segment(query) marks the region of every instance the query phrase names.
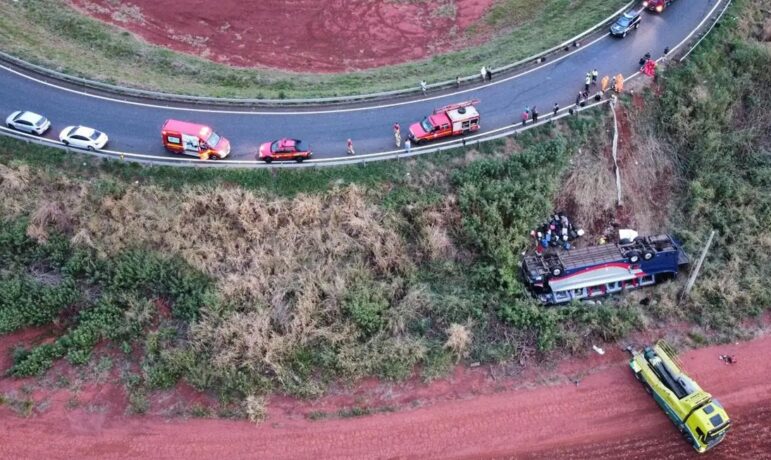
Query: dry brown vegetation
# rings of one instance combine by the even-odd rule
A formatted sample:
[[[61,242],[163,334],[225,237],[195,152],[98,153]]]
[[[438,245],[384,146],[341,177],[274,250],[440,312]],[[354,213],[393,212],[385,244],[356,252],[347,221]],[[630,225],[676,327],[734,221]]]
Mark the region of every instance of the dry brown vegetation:
[[[346,364],[341,373],[353,376],[363,375],[379,365],[371,359],[373,353],[387,359],[402,355],[414,361],[425,354],[425,345],[405,335],[406,324],[432,302],[423,288],[408,281],[421,261],[451,258],[456,254],[447,228],[458,215],[452,196],[433,207],[416,209],[408,224],[400,214],[372,204],[380,196],[355,185],[334,188],[326,193],[277,198],[234,187],[217,188],[191,187],[176,192],[137,184],[106,187],[103,179],[77,183],[68,179],[30,172],[26,166],[2,166],[0,188],[28,193],[4,193],[0,199],[0,208],[8,219],[32,211],[27,235],[43,242],[54,229],[72,235],[71,243],[95,248],[102,257],[112,257],[128,249],[140,248],[181,257],[191,266],[215,279],[220,298],[215,309],[203,308],[201,320],[192,326],[190,338],[196,349],[210,357],[212,367],[222,370],[244,368],[281,377],[287,372],[285,365],[298,350],[321,341],[335,348]],[[385,326],[364,337],[351,317],[351,291],[364,292],[364,304],[383,302],[384,309],[372,313]],[[407,236],[398,227],[411,227]]]
[[[573,157],[555,204],[556,208],[566,210],[574,221],[585,227],[590,238],[581,244],[590,244],[602,234],[613,237],[617,227],[632,228],[645,235],[666,231],[669,227],[673,195],[678,179],[677,166],[671,148],[661,140],[641,111],[627,109],[620,105],[617,109],[619,129],[618,160],[621,182],[622,205],[618,207],[616,183],[612,153],[613,119],[609,113],[603,117],[604,136],[595,136],[592,142],[578,150],[578,154]],[[642,98],[634,96],[634,104],[642,104]]]

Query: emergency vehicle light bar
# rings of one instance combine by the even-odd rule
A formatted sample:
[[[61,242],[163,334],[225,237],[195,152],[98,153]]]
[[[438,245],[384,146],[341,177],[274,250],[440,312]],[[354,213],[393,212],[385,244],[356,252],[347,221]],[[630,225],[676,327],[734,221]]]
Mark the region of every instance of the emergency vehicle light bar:
[[[467,101],[449,105],[435,109],[433,113],[435,114],[442,113],[461,108],[474,105],[480,103],[479,99],[473,99],[468,101]]]

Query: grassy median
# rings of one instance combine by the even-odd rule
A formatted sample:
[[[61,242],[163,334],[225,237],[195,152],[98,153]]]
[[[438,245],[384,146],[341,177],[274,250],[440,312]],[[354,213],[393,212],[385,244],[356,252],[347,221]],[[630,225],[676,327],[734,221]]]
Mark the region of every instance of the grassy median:
[[[625,0],[602,2],[583,0],[543,0],[535,8],[529,0],[507,0],[497,3],[483,20],[486,25],[498,31],[495,38],[487,44],[462,51],[439,55],[427,60],[360,72],[326,75],[298,74],[278,71],[234,68],[149,45],[118,29],[83,16],[59,0],[29,0],[21,2],[4,2],[0,10],[0,49],[29,61],[70,74],[109,83],[173,93],[227,97],[264,98],[299,98],[347,95],[413,87],[422,79],[432,82],[454,79],[456,75],[475,75],[482,64],[495,67],[510,63],[556,45],[594,25],[625,4]]]

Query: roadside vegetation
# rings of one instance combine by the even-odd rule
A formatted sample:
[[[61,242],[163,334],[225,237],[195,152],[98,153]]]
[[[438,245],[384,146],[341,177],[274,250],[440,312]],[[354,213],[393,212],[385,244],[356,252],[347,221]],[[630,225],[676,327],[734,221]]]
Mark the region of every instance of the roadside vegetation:
[[[105,348],[134,364],[137,371],[124,379],[135,413],[147,411],[148,393],[184,382],[220,397],[221,413],[261,420],[265,394],[276,391],[304,397],[318,396],[332,381],[350,382],[368,376],[399,380],[418,372],[426,381],[445,374],[458,362],[522,363],[560,352],[579,353],[598,341],[618,341],[634,331],[685,323],[690,343],[739,338],[749,329],[751,320],[771,309],[770,260],[771,190],[771,61],[768,44],[758,43],[756,33],[763,20],[760,1],[738,0],[729,17],[741,17],[736,27],[720,27],[684,65],[668,69],[654,86],[622,104],[630,122],[629,144],[641,164],[658,164],[653,176],[673,189],[669,211],[646,222],[650,228],[679,234],[693,256],[714,228],[719,233],[690,299],[679,299],[682,280],[593,303],[549,309],[536,304],[524,291],[518,276],[519,255],[529,244],[528,232],[570,194],[570,209],[588,223],[615,211],[593,187],[609,172],[598,168],[593,176],[578,173],[606,160],[608,115],[596,111],[502,141],[414,160],[342,168],[299,171],[213,171],[147,167],[87,159],[2,138],[0,148],[0,333],[5,334],[32,326],[51,326],[57,338],[15,349],[10,376],[41,375],[62,359],[77,365],[97,361]],[[639,218],[653,207],[666,208],[665,203],[639,201],[632,205]],[[628,192],[646,195],[665,188],[654,179],[644,181],[648,188]]]
[[[605,2],[554,0],[540,1],[535,8],[528,0],[506,0],[495,4],[476,29],[466,32],[472,37],[481,30],[494,29],[494,38],[488,43],[465,50],[437,55],[431,59],[377,69],[339,74],[319,75],[285,72],[279,70],[235,68],[146,44],[129,33],[83,16],[74,10],[63,0],[35,0],[19,2],[4,2],[0,16],[0,50],[32,62],[59,71],[108,83],[173,93],[227,97],[264,98],[298,98],[346,95],[415,87],[423,79],[429,82],[452,80],[458,75],[476,75],[482,65],[497,67],[513,62],[554,46],[589,28],[625,4],[625,0]]]

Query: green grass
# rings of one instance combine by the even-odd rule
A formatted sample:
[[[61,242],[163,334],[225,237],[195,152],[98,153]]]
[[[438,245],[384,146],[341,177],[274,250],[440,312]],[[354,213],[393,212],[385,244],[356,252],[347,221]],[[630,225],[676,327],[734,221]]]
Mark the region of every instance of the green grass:
[[[685,64],[660,75],[658,92],[646,90],[637,121],[655,126],[656,137],[678,162],[678,196],[671,219],[691,252],[696,252],[713,228],[720,232],[690,299],[677,304],[677,285],[669,282],[645,293],[658,302],[648,308],[634,303],[634,296],[612,297],[601,304],[543,308],[524,292],[516,270],[529,227],[550,213],[561,181],[577,148],[597,144],[595,136],[604,134],[599,116],[582,114],[561,125],[533,130],[514,139],[415,160],[352,167],[297,171],[221,171],[144,167],[94,160],[5,139],[0,144],[0,189],[13,191],[0,197],[0,208],[12,215],[0,224],[0,331],[10,331],[29,325],[58,323],[60,334],[52,343],[15,351],[12,375],[39,375],[60,359],[104,369],[125,364],[93,360],[92,352],[97,342],[128,351],[117,359],[133,360],[135,372],[123,377],[132,412],[147,413],[152,390],[172,387],[180,380],[219,396],[222,416],[261,413],[258,396],[276,390],[304,397],[317,397],[331,380],[354,381],[366,375],[401,380],[419,368],[427,381],[449,372],[456,356],[447,346],[449,327],[463,325],[472,337],[466,358],[473,362],[502,362],[526,356],[544,357],[551,350],[579,352],[592,343],[617,340],[638,329],[675,319],[689,323],[688,340],[695,344],[746,337],[746,322],[770,310],[771,240],[766,233],[771,224],[771,136],[763,127],[771,125],[771,57],[768,49],[745,35],[762,17],[760,0],[737,0],[728,17],[742,18],[738,27],[720,27]],[[179,201],[192,222],[211,222],[227,241],[161,240],[156,228],[170,232]],[[109,252],[111,215],[125,227],[131,224],[125,216],[139,216],[148,230],[134,240],[139,245]],[[186,182],[196,183],[195,192],[234,187],[255,191],[259,199],[242,192],[223,208],[192,198]],[[49,206],[50,219],[42,219],[35,194],[78,198],[67,220]],[[451,256],[430,253],[426,229],[440,229],[455,248]],[[257,224],[272,219],[278,227],[304,230],[282,247],[279,232],[266,239]],[[217,279],[204,269],[222,259],[256,275],[239,279],[237,270]],[[322,265],[313,265],[312,248],[291,249],[327,226],[333,230],[319,239]],[[336,414],[309,414],[309,418],[360,416],[379,409],[357,405]],[[91,228],[95,249],[73,244],[72,234],[80,227]],[[48,222],[46,242],[30,237],[30,222]],[[248,243],[267,250],[262,262],[256,257],[239,258]],[[148,196],[131,189],[135,180],[151,188],[153,207],[141,207]],[[200,247],[211,247],[203,263],[192,263]],[[378,230],[370,240],[359,238],[373,229]],[[257,240],[238,238],[255,231]],[[227,292],[238,281],[243,291]],[[235,222],[240,232],[227,233]],[[339,183],[358,184],[348,190]]]
[[[115,84],[173,93],[227,97],[262,98],[301,98],[346,95],[415,87],[421,79],[434,82],[454,79],[456,75],[475,75],[482,65],[497,67],[513,62],[554,46],[594,25],[624,4],[625,0],[602,2],[586,0],[545,0],[538,2],[535,8],[530,0],[507,0],[496,3],[483,21],[500,33],[488,43],[461,51],[438,55],[428,60],[351,73],[320,75],[263,70],[234,68],[145,44],[127,33],[80,15],[60,0],[29,0],[21,2],[4,2],[0,16],[0,49],[30,61],[70,74]]]
[[[680,210],[676,221],[686,243],[694,247],[702,247],[713,229],[717,234],[699,279],[685,308],[689,315],[707,330],[718,330],[724,341],[741,334],[744,319],[759,316],[771,307],[771,288],[767,281],[771,275],[771,241],[767,234],[771,219],[771,138],[767,127],[771,126],[771,50],[767,44],[758,44],[752,31],[761,30],[763,21],[762,2],[755,0],[737,0],[730,9],[724,22],[691,57],[686,65],[665,74],[662,82],[666,89],[659,102],[651,107],[657,129],[674,148],[687,184],[681,196]]]

